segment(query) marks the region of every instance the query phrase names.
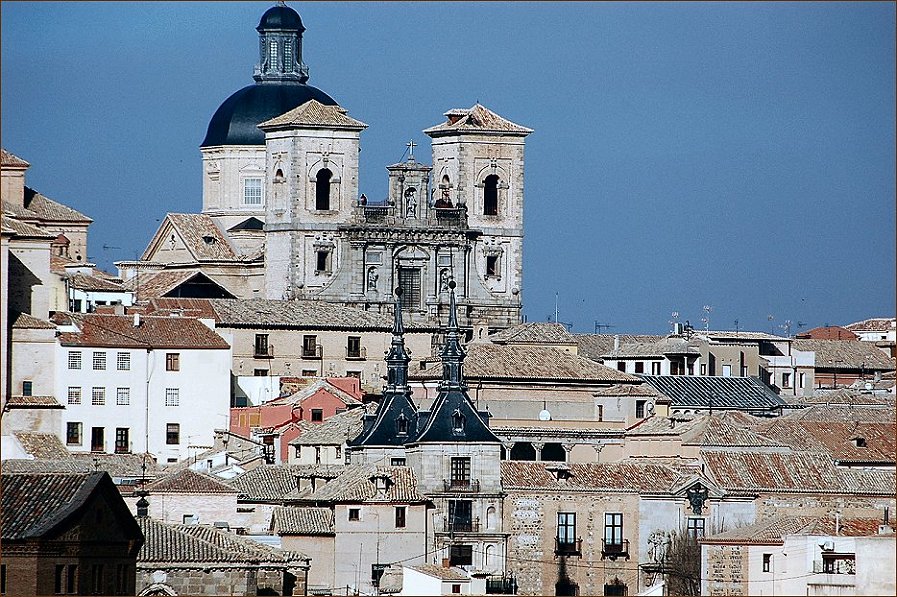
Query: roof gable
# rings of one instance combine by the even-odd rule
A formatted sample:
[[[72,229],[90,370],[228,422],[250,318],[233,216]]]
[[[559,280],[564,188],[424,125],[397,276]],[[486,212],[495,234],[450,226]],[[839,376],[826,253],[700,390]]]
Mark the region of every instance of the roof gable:
[[[326,105],[314,99],[312,99],[281,115],[261,123],[257,126],[265,131],[289,128],[323,128],[330,129],[363,130],[368,125],[347,115],[347,110],[337,105]]]
[[[523,137],[533,132],[533,130],[510,121],[499,115],[478,103],[467,109],[452,109],[444,114],[447,118],[446,122],[437,125],[424,130],[423,132],[432,137],[466,133],[471,134],[492,134],[516,136]]]
[[[154,493],[189,493],[212,494],[235,494],[239,491],[231,486],[220,481],[213,477],[199,473],[187,468],[161,478],[149,484],[145,489]]]
[[[171,249],[185,249],[196,262],[221,261],[236,261],[238,257],[226,238],[207,214],[188,214],[168,213],[148,246],[141,259],[145,261],[151,261],[163,247],[163,243],[170,243]]]

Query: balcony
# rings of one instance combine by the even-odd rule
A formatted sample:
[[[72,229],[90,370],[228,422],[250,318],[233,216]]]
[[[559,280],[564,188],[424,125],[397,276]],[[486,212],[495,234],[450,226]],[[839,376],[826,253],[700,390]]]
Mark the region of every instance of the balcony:
[[[626,561],[630,559],[629,552],[629,541],[624,539],[610,542],[606,539],[602,541],[602,559],[608,559],[615,560],[620,557],[625,557]]]
[[[555,541],[555,556],[581,556],[582,552],[581,547],[582,543],[582,539],[579,538],[575,539],[562,539],[556,536]]]
[[[516,595],[518,590],[518,585],[514,576],[495,576],[486,578],[486,594],[503,594]]]
[[[460,492],[479,493],[480,489],[480,484],[478,479],[473,480],[467,479],[453,479],[449,480],[444,480],[444,492]]]
[[[322,346],[318,344],[313,347],[309,346],[302,346],[301,357],[303,359],[315,359],[319,360],[322,359]]]
[[[449,228],[467,228],[467,211],[465,207],[424,207],[413,216],[407,216],[391,205],[357,205],[355,215],[355,221],[361,225],[382,226],[392,226],[399,222],[408,225]]]
[[[366,360],[366,347],[359,347],[354,349],[347,347],[346,352],[346,360]]]
[[[455,227],[459,227],[466,224],[466,208],[434,208],[437,224],[441,226]]]
[[[254,349],[254,358],[261,359],[267,359],[274,358],[274,349],[273,345],[256,345]]]
[[[363,216],[365,223],[378,224],[386,223],[386,222],[391,210],[390,206],[386,205],[367,205],[362,206]]]
[[[448,517],[444,517],[443,522],[443,532],[450,533],[478,533],[480,530],[480,524],[478,518],[470,520],[458,520],[450,521]]]

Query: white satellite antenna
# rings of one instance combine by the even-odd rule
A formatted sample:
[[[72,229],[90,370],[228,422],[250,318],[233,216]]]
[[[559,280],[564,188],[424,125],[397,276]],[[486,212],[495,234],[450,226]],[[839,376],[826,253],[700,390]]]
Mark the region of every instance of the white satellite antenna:
[[[550,421],[551,419],[551,413],[546,409],[542,409],[544,410],[541,410],[538,416],[540,421]]]

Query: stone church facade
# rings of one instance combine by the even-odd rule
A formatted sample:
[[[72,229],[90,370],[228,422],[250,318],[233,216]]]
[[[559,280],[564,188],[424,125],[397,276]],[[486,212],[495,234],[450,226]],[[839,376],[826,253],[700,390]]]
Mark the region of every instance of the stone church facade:
[[[445,112],[446,120],[424,131],[432,140],[432,166],[417,162],[412,149],[408,161],[388,166],[389,196],[384,202],[370,202],[358,191],[360,136],[367,125],[349,116],[328,94],[308,84],[309,70],[302,58],[303,21],[293,9],[281,4],[266,11],[259,24],[259,61],[254,72],[255,83],[236,92],[223,102],[212,118],[202,145],[203,214],[221,231],[235,255],[229,263],[218,262],[216,271],[205,271],[202,263],[190,263],[238,298],[302,299],[321,300],[387,313],[392,310],[391,290],[402,286],[404,315],[410,325],[433,325],[447,316],[449,278],[456,280],[460,325],[468,328],[480,323],[499,329],[519,324],[521,311],[523,218],[524,142],[532,130],[509,121],[481,105]],[[186,265],[148,248],[142,259],[146,267],[182,269]],[[249,275],[254,282],[239,281]]]

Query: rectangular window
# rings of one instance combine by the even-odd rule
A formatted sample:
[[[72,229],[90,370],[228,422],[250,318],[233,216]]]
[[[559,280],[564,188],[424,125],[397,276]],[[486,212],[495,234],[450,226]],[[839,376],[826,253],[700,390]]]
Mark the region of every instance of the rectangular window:
[[[405,528],[406,524],[406,507],[402,506],[395,508],[395,528]]]
[[[450,566],[472,566],[472,557],[473,549],[471,545],[452,545],[450,551]]]
[[[254,376],[257,377],[263,377],[268,376],[269,372],[269,369],[254,369]]]
[[[360,521],[360,508],[350,508],[348,511],[348,521]]]
[[[569,545],[575,545],[576,539],[576,514],[572,512],[558,512],[557,517],[557,538],[560,546]]]
[[[180,425],[175,423],[170,423],[166,425],[166,445],[178,445],[180,442]]]
[[[165,407],[175,407],[179,406],[179,388],[166,388],[165,401]]]
[[[303,369],[302,372],[302,376],[305,377],[313,377],[317,376],[317,370]]]
[[[318,356],[317,343],[317,335],[303,335],[302,356],[305,357],[314,357]]]
[[[596,420],[600,422],[603,421],[603,405],[597,405],[596,408]]]
[[[634,370],[635,373],[644,373],[644,362],[640,361],[636,361],[635,363]]]
[[[98,452],[104,451],[105,444],[104,439],[104,427],[92,427],[91,440],[91,451]]]
[[[323,422],[323,409],[317,408],[313,408],[311,411],[311,422]]]
[[[651,374],[654,375],[660,375],[661,373],[661,363],[659,362],[652,362],[651,365]]]
[[[460,594],[461,592],[461,585],[459,584],[452,584],[452,586],[451,590],[452,594]]]
[[[262,178],[246,178],[243,182],[243,201],[244,205],[258,206],[262,205],[262,189],[263,183]]]
[[[401,299],[401,305],[403,309],[419,309],[421,304],[421,270],[417,268],[399,268],[399,285],[403,291]]]
[[[94,352],[92,362],[93,370],[106,370],[106,352]]]
[[[68,594],[74,594],[78,592],[78,566],[75,564],[69,564],[67,568],[66,581],[66,588],[65,592]]]
[[[100,594],[104,593],[104,573],[104,568],[103,564],[94,564],[91,569],[92,575],[92,580],[93,594]]]
[[[453,488],[470,486],[471,472],[471,459],[468,457],[452,457],[450,465],[451,476],[450,481]]]
[[[67,422],[66,427],[66,443],[69,445],[82,445],[82,422]]]
[[[130,353],[124,352],[118,352],[117,355],[117,370],[122,371],[126,371],[130,370],[131,357]]]
[[[64,589],[66,565],[62,564],[58,564],[55,566],[54,583],[54,594],[62,594]]]
[[[486,277],[499,277],[499,256],[486,256]]]
[[[723,364],[725,365],[722,365],[722,376],[726,377],[730,377],[732,374],[732,366],[727,364]]]
[[[618,361],[617,365],[617,369],[622,372],[626,372],[626,362],[624,361]]]
[[[802,372],[798,374],[799,386],[801,389],[805,387],[805,373]]]
[[[166,353],[166,371],[180,371],[179,360],[179,353]]]
[[[316,252],[316,273],[329,273],[331,270],[331,260],[330,258],[332,252],[324,250],[320,250]]]
[[[406,458],[391,458],[390,462],[391,466],[405,466],[406,462]]]
[[[193,514],[184,514],[182,517],[182,524],[187,525],[198,524],[198,517]]]
[[[315,464],[321,464],[321,448],[320,446],[316,446],[314,447],[315,451]]]
[[[0,564],[0,594],[7,594],[7,573],[6,564]]]
[[[762,561],[762,572],[772,572],[771,562],[772,564],[772,553],[764,553]]]
[[[782,387],[785,388],[790,388],[791,386],[791,373],[783,373],[782,376]]]
[[[33,381],[22,381],[22,396],[33,396]]]
[[[127,453],[130,451],[129,434],[129,428],[116,428],[115,453]]]
[[[335,457],[338,461],[342,456],[342,447],[338,445],[338,446],[335,447]]]
[[[116,389],[116,405],[124,405],[126,406],[130,404],[130,388],[120,388],[122,387]]]
[[[475,532],[479,529],[474,528],[472,513],[472,500],[449,500],[449,514],[448,518],[449,526],[449,530],[453,532]]]
[[[645,400],[636,400],[635,407],[635,414],[636,418],[645,418],[645,408],[647,401]]]
[[[92,387],[92,397],[91,404],[99,406],[100,405],[105,405],[105,388],[101,387]]]
[[[361,358],[361,337],[353,336],[349,336],[347,339],[347,358]]]
[[[347,370],[346,373],[346,377],[352,377],[357,379],[361,379],[361,371],[351,371]]]
[[[68,387],[68,393],[67,404],[81,404],[82,389],[79,387]]]
[[[68,370],[81,370],[82,355],[80,351],[68,351]]]
[[[700,517],[689,517],[687,520],[687,533],[689,537],[699,539],[704,536],[705,528],[705,519]]]
[[[606,546],[615,546],[622,547],[623,543],[623,517],[622,513],[605,513],[605,533],[604,538]]]
[[[700,375],[704,376],[707,375],[707,365],[705,364],[701,364],[700,367]]]

